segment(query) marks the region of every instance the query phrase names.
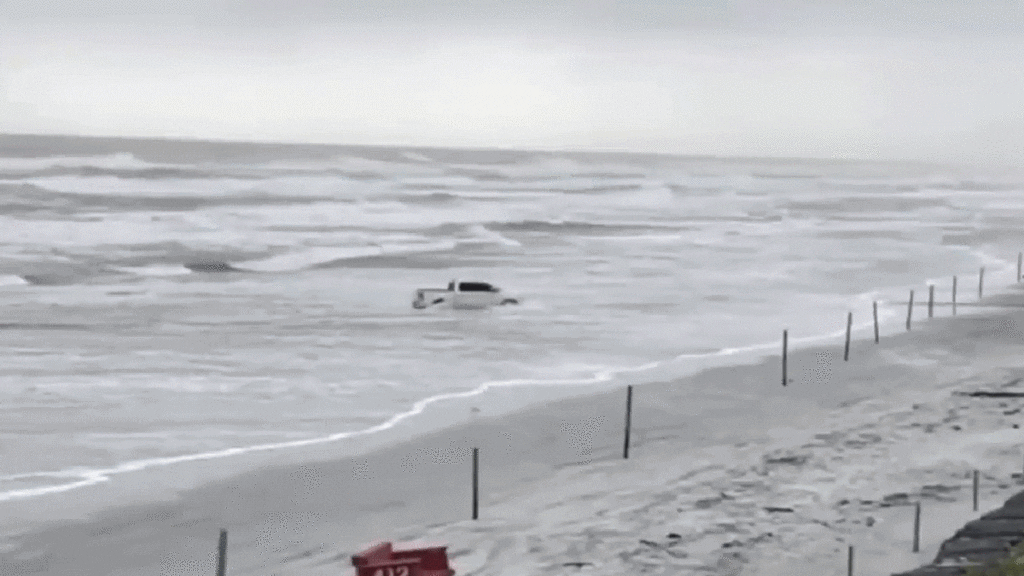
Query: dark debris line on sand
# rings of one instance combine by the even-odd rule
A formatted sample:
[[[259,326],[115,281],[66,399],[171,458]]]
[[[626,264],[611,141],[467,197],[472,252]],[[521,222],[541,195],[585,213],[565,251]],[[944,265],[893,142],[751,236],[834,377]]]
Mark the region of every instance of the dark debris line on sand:
[[[1010,548],[1024,541],[1024,492],[1020,492],[1007,500],[1002,507],[983,515],[978,519],[969,522],[949,539],[943,542],[934,561],[909,572],[903,572],[891,576],[961,576],[966,574],[969,566],[982,565],[1008,557]]]

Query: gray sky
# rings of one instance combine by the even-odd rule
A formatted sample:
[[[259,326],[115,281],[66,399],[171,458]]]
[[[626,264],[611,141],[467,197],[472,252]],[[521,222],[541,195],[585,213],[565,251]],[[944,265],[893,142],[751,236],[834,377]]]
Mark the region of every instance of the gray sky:
[[[456,146],[622,149],[703,154],[948,159],[1018,164],[1024,161],[1024,0],[835,0],[829,1],[475,0],[0,0],[0,131]]]

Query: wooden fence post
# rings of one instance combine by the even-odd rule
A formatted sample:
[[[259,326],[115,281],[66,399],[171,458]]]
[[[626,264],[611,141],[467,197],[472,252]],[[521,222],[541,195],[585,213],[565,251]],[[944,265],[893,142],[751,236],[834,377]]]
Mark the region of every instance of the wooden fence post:
[[[218,549],[217,576],[226,576],[227,548],[227,532],[224,528],[220,530]]]
[[[478,520],[479,481],[478,467],[479,463],[478,456],[479,449],[474,446],[472,454],[472,520]]]
[[[625,424],[625,434],[623,455],[624,459],[628,459],[629,455],[630,440],[631,420],[632,394],[633,386],[628,384],[627,389],[627,400]]]
[[[908,332],[911,328],[911,324],[913,305],[913,301],[914,291],[910,290],[906,323],[906,329]]]
[[[787,376],[787,364],[788,342],[788,329],[783,332],[782,360],[782,385],[786,386],[788,381]]]
[[[846,330],[846,336],[844,352],[844,361],[848,361],[849,357],[851,335],[852,323],[852,312],[848,312],[848,316]]]
[[[913,547],[912,551],[915,553],[919,552],[920,534],[920,521],[921,507],[920,502],[915,502],[915,509],[914,530],[913,539]]]
[[[973,510],[977,513],[979,506],[979,471],[974,469],[973,474]]]
[[[874,301],[873,304],[874,329],[875,344],[879,343],[879,333],[878,316],[877,301]]]

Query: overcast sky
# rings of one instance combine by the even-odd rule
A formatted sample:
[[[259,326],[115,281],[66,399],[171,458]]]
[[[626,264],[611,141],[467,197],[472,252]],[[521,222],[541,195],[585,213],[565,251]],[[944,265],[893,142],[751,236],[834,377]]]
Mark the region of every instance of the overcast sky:
[[[577,0],[0,0],[0,131],[374,144],[655,151],[700,154],[888,158],[962,159],[1024,164],[1024,0]]]

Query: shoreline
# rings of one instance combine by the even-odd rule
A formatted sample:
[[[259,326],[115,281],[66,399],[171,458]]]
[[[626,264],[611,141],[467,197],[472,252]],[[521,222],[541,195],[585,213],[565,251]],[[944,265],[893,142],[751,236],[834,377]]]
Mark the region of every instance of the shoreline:
[[[936,394],[924,380],[945,382],[979,370],[964,362],[982,339],[1000,350],[987,351],[988,365],[998,365],[1007,345],[998,328],[1005,319],[1024,323],[1024,312],[1004,312],[918,320],[918,330],[886,336],[878,346],[871,340],[854,340],[849,363],[842,363],[842,346],[817,346],[790,351],[791,385],[783,389],[778,382],[779,359],[770,357],[753,364],[711,368],[682,380],[637,386],[634,394],[633,437],[630,461],[621,461],[624,389],[581,396],[489,419],[482,418],[355,456],[338,456],[324,446],[282,454],[259,454],[262,469],[236,476],[236,468],[224,460],[182,465],[175,479],[159,478],[169,470],[139,472],[129,487],[96,486],[50,497],[63,516],[110,497],[136,508],[111,508],[80,523],[54,519],[54,525],[17,536],[7,529],[0,567],[36,567],[26,573],[69,573],[60,566],[76,565],[90,574],[155,574],[169,565],[209,562],[219,527],[231,533],[229,559],[232,574],[316,574],[308,564],[336,557],[330,572],[348,565],[347,557],[377,538],[391,539],[406,526],[443,525],[435,530],[464,526],[469,514],[469,448],[481,447],[482,501],[480,527],[497,522],[488,518],[504,507],[511,512],[541,484],[577,472],[584,482],[630,473],[630,467],[678,460],[681,455],[708,452],[710,460],[738,461],[740,455],[713,451],[742,443],[751,455],[783,437],[807,436],[837,410],[849,417],[883,400],[907,403],[907,394]],[[40,502],[4,503],[8,519],[40,520]],[[947,348],[967,337],[957,366]],[[1021,300],[1014,294],[987,297],[985,305]],[[191,478],[197,487],[179,493],[175,485]],[[907,386],[895,394],[890,388],[894,381]],[[494,391],[515,397],[517,389]],[[884,366],[885,383],[876,378]],[[451,407],[433,406],[441,413]]]
[[[763,343],[736,347],[686,353],[636,366],[593,367],[577,376],[556,378],[530,377],[486,382],[472,389],[441,393],[418,400],[409,409],[367,427],[295,440],[282,440],[250,445],[131,459],[104,465],[84,465],[11,474],[5,484],[21,486],[0,492],[0,504],[10,501],[45,497],[77,488],[64,488],[70,484],[92,486],[118,480],[119,475],[210,460],[236,460],[225,463],[224,468],[243,470],[253,467],[240,462],[249,459],[259,462],[292,461],[285,452],[292,451],[301,452],[336,446],[331,452],[353,457],[408,441],[444,429],[463,425],[482,418],[503,416],[551,402],[599,394],[631,384],[640,385],[659,378],[652,376],[661,373],[663,377],[684,380],[702,371],[724,366],[752,365],[772,357],[778,343]],[[841,332],[790,338],[791,351],[841,337]],[[49,493],[23,494],[46,489],[56,489]],[[187,489],[192,485],[180,485],[177,489]],[[188,409],[186,403],[177,409]],[[854,331],[864,331],[864,325]]]
[[[7,501],[47,496],[41,493],[24,496],[15,493],[56,488],[60,493],[69,482],[58,479],[74,479],[71,483],[93,485],[116,480],[119,475],[204,460],[253,458],[258,461],[291,461],[285,454],[275,458],[260,457],[258,453],[308,450],[312,447],[339,444],[347,456],[355,456],[407,441],[443,429],[465,424],[480,418],[511,414],[545,403],[601,393],[630,384],[642,385],[659,377],[684,380],[703,371],[724,366],[752,365],[770,358],[777,353],[778,343],[763,343],[686,353],[636,366],[595,367],[576,376],[549,379],[539,376],[487,382],[472,389],[441,393],[418,400],[409,409],[367,427],[295,440],[279,440],[258,444],[228,447],[205,451],[141,457],[102,465],[85,465],[12,473],[6,484],[17,486],[0,492],[0,505]],[[842,337],[840,331],[790,338],[790,350],[802,349]],[[880,314],[882,327],[897,324],[899,310],[888,310]],[[870,322],[854,325],[854,334],[862,334],[870,329]],[[245,470],[245,464],[226,463],[225,468]],[[431,412],[445,412],[442,418],[429,418]],[[502,392],[505,388],[518,390],[514,394]],[[180,485],[177,489],[187,489],[192,485]],[[186,403],[177,409],[187,409]]]

